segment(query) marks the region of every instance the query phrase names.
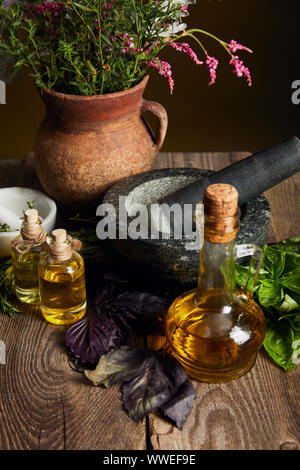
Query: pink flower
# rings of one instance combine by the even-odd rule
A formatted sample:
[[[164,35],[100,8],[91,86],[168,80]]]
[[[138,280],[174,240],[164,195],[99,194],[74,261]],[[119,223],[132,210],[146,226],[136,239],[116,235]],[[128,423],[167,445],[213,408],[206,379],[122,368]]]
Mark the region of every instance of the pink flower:
[[[228,50],[229,48],[230,52],[234,53],[238,50],[243,50],[248,52],[250,53],[254,52],[252,50],[240,44],[236,41],[235,40],[231,40],[230,44],[228,46]]]
[[[229,64],[233,66],[233,73],[237,75],[239,77],[245,77],[249,86],[253,85],[252,84],[252,81],[251,74],[249,70],[244,64],[242,60],[240,60],[238,56],[232,56],[232,57]]]
[[[167,62],[161,60],[157,57],[156,56],[156,60],[152,60],[149,64],[150,67],[158,71],[160,75],[161,75],[166,78],[167,78],[169,85],[171,94],[173,93],[174,85],[174,81],[172,77],[172,72],[171,65]],[[157,62],[159,60],[160,64]]]
[[[191,48],[188,43],[176,43],[171,41],[167,44],[176,50],[188,54],[191,59],[198,65],[202,65],[203,63],[198,58],[196,54]]]
[[[211,86],[212,85],[216,82],[216,73],[219,63],[219,61],[214,57],[208,56],[207,54],[206,65],[208,66],[210,75],[210,81],[209,85]]]

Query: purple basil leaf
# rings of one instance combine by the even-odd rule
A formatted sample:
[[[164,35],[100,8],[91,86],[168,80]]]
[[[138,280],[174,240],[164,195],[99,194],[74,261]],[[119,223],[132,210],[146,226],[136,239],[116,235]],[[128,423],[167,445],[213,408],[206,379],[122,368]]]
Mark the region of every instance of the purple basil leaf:
[[[176,393],[171,399],[170,401],[161,405],[160,409],[165,417],[169,418],[173,422],[174,422],[178,429],[182,430],[184,424],[191,410],[196,394],[196,392],[190,380],[188,380],[182,384]]]
[[[70,327],[65,334],[65,342],[74,357],[79,360],[81,364],[97,364],[101,356],[113,349],[119,348],[125,341],[125,339],[115,322],[103,315],[99,314],[97,314],[93,309],[89,317],[85,317]]]
[[[169,379],[172,385],[174,395],[179,388],[179,387],[185,383],[189,379],[184,369],[177,360],[173,357],[169,355],[160,355],[160,360],[162,363],[164,368],[164,372]]]
[[[133,329],[132,327],[136,320],[136,315],[125,309],[117,306],[113,303],[109,304],[104,304],[96,305],[95,309],[98,314],[104,315],[111,320],[115,322],[118,326],[124,337],[128,339]]]
[[[170,381],[163,371],[163,367],[160,361],[157,358],[153,363],[152,367],[147,369],[143,374],[137,376],[122,386],[123,400],[124,406],[131,418],[137,421],[142,419],[151,412],[156,410],[164,403],[168,401],[172,397],[173,393]]]
[[[156,358],[156,354],[149,350],[135,349],[125,346],[124,346],[119,349],[111,351],[107,354],[101,357],[99,362],[95,370],[91,371],[86,370],[85,375],[96,385],[103,385],[107,387],[122,381],[126,382],[131,380],[138,375],[144,374],[147,370],[151,368]]]
[[[123,306],[129,309],[133,312],[137,314],[156,313],[164,313],[169,306],[169,303],[164,299],[155,295],[149,293],[141,292],[123,292],[118,295],[114,301],[115,305]]]

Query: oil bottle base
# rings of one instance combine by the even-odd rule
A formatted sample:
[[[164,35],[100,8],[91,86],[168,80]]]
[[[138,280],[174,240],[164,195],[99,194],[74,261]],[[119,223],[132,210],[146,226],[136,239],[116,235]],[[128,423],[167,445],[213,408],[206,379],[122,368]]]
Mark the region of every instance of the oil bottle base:
[[[250,357],[248,361],[244,363],[237,368],[231,369],[223,369],[216,370],[200,367],[195,364],[189,364],[185,361],[173,351],[174,356],[181,364],[184,368],[188,376],[192,379],[200,382],[211,383],[224,383],[233,381],[238,379],[248,373],[252,368],[255,364],[257,355],[257,353]]]
[[[85,315],[86,311],[86,302],[78,308],[71,310],[65,311],[61,311],[48,309],[43,305],[41,305],[41,311],[44,318],[47,322],[52,324],[59,325],[69,325],[76,322],[81,319]]]
[[[15,286],[15,292],[17,299],[21,302],[37,306],[40,304],[40,296],[39,291],[38,289],[34,290],[28,290],[20,289],[19,287]]]

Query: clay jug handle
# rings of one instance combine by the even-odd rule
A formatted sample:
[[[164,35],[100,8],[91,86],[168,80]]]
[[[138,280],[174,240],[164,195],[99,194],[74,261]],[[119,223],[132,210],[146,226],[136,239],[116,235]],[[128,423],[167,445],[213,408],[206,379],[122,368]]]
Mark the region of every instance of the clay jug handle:
[[[168,124],[168,118],[167,113],[164,107],[160,104],[156,102],[143,99],[142,104],[141,111],[142,113],[148,111],[154,114],[158,118],[159,122],[156,136],[155,137],[155,144],[154,144],[158,151],[159,151],[163,144],[166,135]]]

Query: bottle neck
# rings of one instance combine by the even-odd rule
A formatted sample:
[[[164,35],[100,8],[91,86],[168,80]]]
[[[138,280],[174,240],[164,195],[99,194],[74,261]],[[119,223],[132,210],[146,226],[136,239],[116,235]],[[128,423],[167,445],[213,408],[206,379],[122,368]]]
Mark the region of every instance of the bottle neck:
[[[236,243],[236,237],[234,239],[225,244],[213,243],[205,240],[200,256],[199,282],[198,285],[198,298],[200,302],[205,299],[205,303],[209,302],[212,307],[220,307],[227,304],[231,304],[234,302],[235,282],[235,272],[234,267]]]

